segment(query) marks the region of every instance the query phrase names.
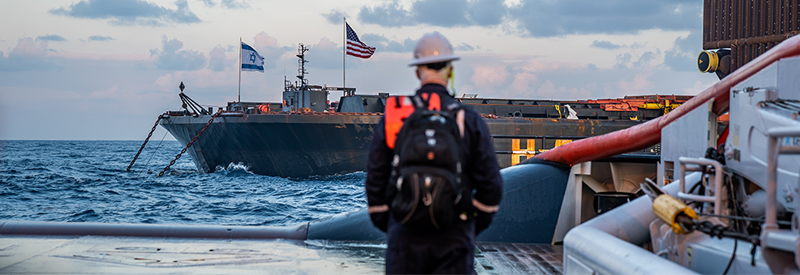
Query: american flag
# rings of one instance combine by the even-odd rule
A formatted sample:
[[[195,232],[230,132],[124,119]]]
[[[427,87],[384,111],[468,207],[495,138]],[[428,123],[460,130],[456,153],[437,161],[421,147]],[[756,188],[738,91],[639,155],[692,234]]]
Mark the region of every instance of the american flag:
[[[349,55],[365,59],[370,57],[375,53],[375,48],[367,45],[360,41],[357,35],[346,22],[346,28],[347,38],[346,36],[347,44],[346,50],[347,55]]]

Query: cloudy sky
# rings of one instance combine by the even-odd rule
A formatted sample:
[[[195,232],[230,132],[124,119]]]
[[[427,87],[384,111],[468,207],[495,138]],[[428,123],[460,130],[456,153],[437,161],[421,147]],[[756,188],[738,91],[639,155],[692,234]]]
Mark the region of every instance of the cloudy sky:
[[[364,42],[377,48],[376,54],[366,61],[347,56],[347,85],[357,87],[357,93],[372,94],[379,92],[408,95],[419,85],[408,65],[416,39],[435,29],[448,37],[462,59],[455,63],[455,83],[458,94],[477,94],[482,97],[565,99],[616,98],[628,95],[663,94],[695,95],[718,80],[713,74],[699,74],[694,64],[700,45],[702,0],[620,0],[598,1],[572,0],[364,0],[314,1],[202,0],[41,0],[33,1],[0,1],[0,104],[0,139],[143,140],[159,113],[180,108],[178,84],[184,81],[187,94],[205,106],[221,106],[236,99],[238,79],[237,60],[239,39],[253,46],[265,59],[265,72],[242,72],[242,101],[279,101],[285,75],[292,80],[297,71],[296,53],[298,42],[309,46],[307,76],[312,84],[342,85],[342,20],[344,16]],[[332,102],[341,94],[332,94]],[[164,135],[162,128],[154,136]]]

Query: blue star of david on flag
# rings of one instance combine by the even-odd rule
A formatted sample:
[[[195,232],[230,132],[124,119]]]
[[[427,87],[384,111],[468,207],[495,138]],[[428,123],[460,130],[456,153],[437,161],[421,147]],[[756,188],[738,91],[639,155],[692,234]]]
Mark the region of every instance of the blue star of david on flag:
[[[241,43],[241,71],[257,71],[264,72],[264,58],[258,54],[258,52],[250,46],[245,43]]]

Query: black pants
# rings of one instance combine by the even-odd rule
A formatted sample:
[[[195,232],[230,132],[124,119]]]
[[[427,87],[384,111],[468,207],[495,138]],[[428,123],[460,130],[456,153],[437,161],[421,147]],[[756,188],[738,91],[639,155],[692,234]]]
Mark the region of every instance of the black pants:
[[[454,229],[438,234],[415,234],[403,229],[391,219],[387,236],[386,267],[386,274],[474,274],[474,234],[472,223],[456,224]]]

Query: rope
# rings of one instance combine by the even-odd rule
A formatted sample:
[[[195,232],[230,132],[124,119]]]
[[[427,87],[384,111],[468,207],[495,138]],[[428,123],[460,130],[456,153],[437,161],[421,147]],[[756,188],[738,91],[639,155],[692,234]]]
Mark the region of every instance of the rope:
[[[164,136],[163,134],[162,138],[159,143],[155,149],[153,153],[146,163],[144,167],[145,167],[139,175],[136,176],[141,176],[141,173],[145,172],[150,161],[157,152],[157,151],[165,138],[168,132],[165,131]]]
[[[211,116],[211,117],[208,122],[198,133],[186,146],[186,147],[182,149],[180,153],[176,155],[175,159],[172,160],[164,169],[164,170],[159,173],[158,177],[164,176],[162,175],[181,157],[183,153],[185,153],[187,149],[191,147],[194,142],[198,139],[200,135],[204,132],[217,116],[221,114],[221,112],[218,112]]]
[[[133,159],[129,165],[126,170],[126,172],[129,172],[131,168],[132,167],[147,143],[151,137],[153,133],[157,127],[159,123],[162,118],[162,115],[159,115],[157,120],[153,126],[147,137],[144,142],[141,146]]]

